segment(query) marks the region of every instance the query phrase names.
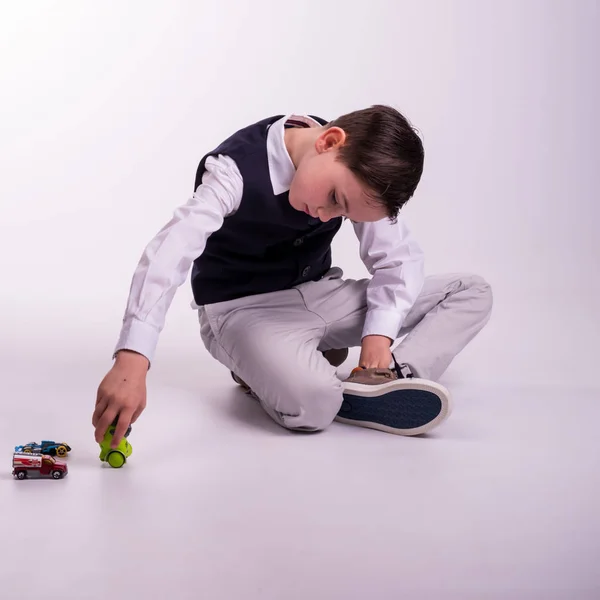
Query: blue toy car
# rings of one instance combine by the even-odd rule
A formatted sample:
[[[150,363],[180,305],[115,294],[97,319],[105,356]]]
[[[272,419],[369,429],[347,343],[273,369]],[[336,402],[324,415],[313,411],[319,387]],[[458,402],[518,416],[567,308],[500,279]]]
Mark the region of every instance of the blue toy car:
[[[71,446],[64,442],[58,443],[54,441],[46,440],[42,440],[41,444],[34,442],[19,446],[15,446],[15,452],[21,452],[39,454],[45,454],[53,456],[65,457],[71,450]]]

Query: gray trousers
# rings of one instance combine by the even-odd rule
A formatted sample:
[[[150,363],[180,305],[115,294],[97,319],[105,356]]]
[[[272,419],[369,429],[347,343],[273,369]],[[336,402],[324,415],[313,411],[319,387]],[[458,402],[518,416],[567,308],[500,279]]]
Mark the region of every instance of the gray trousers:
[[[333,267],[320,281],[304,283],[291,289],[206,305],[198,308],[202,341],[211,355],[248,384],[266,412],[279,424],[289,429],[320,430],[331,424],[342,405],[343,384],[321,352],[333,348],[360,347],[362,330],[367,309],[366,290],[370,279],[343,279],[341,269]],[[398,337],[405,337],[393,353],[398,363],[408,363],[416,377],[437,380],[454,358],[474,337],[489,320],[492,306],[492,295],[490,285],[479,276],[466,274],[452,274],[427,277],[420,295],[407,316]]]

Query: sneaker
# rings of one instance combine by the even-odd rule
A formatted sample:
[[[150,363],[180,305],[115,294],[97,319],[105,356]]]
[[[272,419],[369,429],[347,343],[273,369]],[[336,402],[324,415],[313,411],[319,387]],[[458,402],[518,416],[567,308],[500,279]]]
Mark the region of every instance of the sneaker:
[[[395,369],[367,368],[358,367],[354,369],[344,383],[343,403],[336,418],[338,422],[370,428],[399,435],[413,436],[425,433],[436,427],[451,414],[451,398],[448,390],[438,383],[414,377],[408,365],[396,363]]]

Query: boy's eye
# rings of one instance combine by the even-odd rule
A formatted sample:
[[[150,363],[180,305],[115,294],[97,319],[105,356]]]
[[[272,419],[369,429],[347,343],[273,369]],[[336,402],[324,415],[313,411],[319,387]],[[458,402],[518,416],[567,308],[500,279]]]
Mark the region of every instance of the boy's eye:
[[[331,198],[334,205],[337,205],[338,203],[335,192],[332,192]]]

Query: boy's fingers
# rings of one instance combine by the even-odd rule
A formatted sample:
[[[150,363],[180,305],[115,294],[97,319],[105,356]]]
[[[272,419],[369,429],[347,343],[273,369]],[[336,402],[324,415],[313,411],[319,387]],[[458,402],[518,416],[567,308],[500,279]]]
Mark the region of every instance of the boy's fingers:
[[[116,426],[111,445],[112,448],[116,448],[119,443],[123,437],[126,431],[130,424],[133,411],[129,409],[127,410],[122,410],[119,415],[118,420],[117,426]]]
[[[98,398],[92,417],[92,425],[96,428],[98,421],[105,410],[107,406],[108,402],[105,398]]]
[[[141,407],[139,407],[134,413],[131,420],[131,424],[135,423],[144,409]]]
[[[95,434],[95,439],[97,443],[101,443],[103,439],[107,429],[111,423],[116,417],[118,412],[116,408],[108,406],[104,411],[97,422]]]

